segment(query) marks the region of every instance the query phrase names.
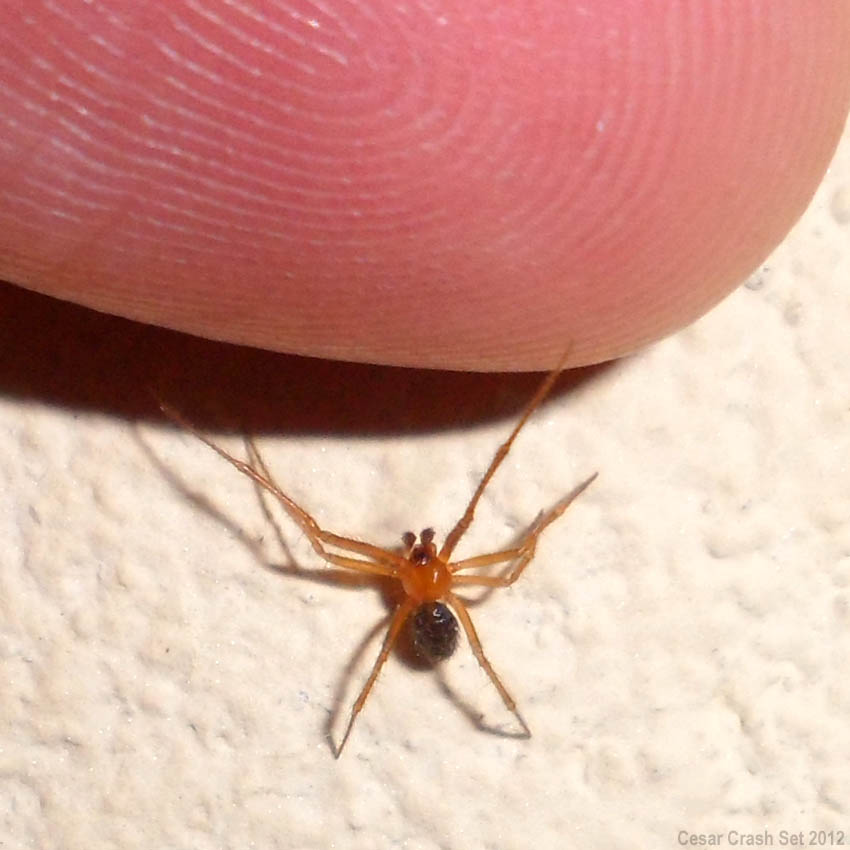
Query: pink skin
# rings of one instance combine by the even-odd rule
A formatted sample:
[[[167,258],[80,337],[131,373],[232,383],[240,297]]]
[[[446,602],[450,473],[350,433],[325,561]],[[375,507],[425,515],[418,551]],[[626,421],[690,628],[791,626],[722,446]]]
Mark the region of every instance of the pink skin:
[[[5,12],[0,30],[2,181],[0,212],[0,276],[14,283],[114,313],[223,340],[323,357],[459,369],[520,369],[549,367],[571,340],[573,363],[599,361],[628,352],[689,322],[726,294],[776,245],[806,206],[835,148],[850,102],[850,4],[845,0],[526,0],[326,0],[247,4],[53,0]]]

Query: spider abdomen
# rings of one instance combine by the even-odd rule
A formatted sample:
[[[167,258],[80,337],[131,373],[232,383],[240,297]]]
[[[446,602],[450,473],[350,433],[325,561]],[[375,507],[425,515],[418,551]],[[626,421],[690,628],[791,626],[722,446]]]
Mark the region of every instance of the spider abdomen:
[[[414,647],[418,654],[430,661],[436,662],[450,657],[456,649],[458,636],[458,623],[452,612],[444,603],[432,601],[421,604],[413,613],[413,639]]]

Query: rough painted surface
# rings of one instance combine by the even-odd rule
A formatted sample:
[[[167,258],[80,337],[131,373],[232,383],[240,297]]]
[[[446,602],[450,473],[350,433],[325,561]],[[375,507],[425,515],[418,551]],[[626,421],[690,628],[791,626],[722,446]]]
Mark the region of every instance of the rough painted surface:
[[[545,536],[534,565],[513,589],[496,593],[472,611],[489,656],[520,704],[535,737],[521,741],[478,731],[469,716],[508,727],[510,719],[464,644],[439,677],[390,660],[340,761],[334,761],[324,738],[329,717],[337,734],[377,647],[374,637],[349,673],[347,664],[386,609],[380,593],[276,573],[264,563],[319,567],[296,527],[280,521],[290,553],[283,553],[247,482],[188,435],[8,394],[0,402],[0,846],[27,848],[215,848],[392,847],[593,848],[674,847],[691,835],[719,835],[721,846],[733,846],[734,835],[788,832],[850,829],[850,687],[846,673],[850,642],[850,408],[847,330],[850,325],[850,140],[846,139],[810,211],[762,270],[697,325],[630,359],[598,372],[544,408],[528,427],[488,493],[462,553],[503,546],[537,513],[596,468],[601,478]],[[262,443],[277,478],[328,527],[392,546],[405,529],[451,525],[510,422],[467,430],[392,437],[282,437]],[[183,490],[156,465],[167,464]]]

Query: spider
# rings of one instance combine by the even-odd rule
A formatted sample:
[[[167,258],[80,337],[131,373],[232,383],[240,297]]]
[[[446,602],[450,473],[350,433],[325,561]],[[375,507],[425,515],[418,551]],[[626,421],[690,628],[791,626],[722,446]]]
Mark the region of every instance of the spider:
[[[462,515],[438,549],[434,542],[435,530],[427,527],[418,536],[408,531],[402,536],[403,548],[400,553],[325,530],[276,484],[258,453],[253,453],[254,464],[236,458],[201,433],[170,406],[160,402],[163,411],[263,489],[275,497],[308,538],[315,552],[329,564],[366,574],[397,580],[401,585],[402,599],[393,612],[380,651],[368,677],[353,705],[345,731],[334,755],[339,758],[380,672],[407,621],[411,620],[414,648],[429,662],[436,663],[452,656],[457,644],[459,620],[474,655],[496,689],[507,709],[515,716],[523,731],[523,737],[530,737],[531,733],[514,700],[488,660],[465,603],[454,591],[460,588],[471,587],[498,588],[511,586],[519,578],[534,556],[539,537],[598,476],[595,472],[549,509],[541,513],[514,547],[456,561],[451,560],[455,548],[471,524],[481,496],[527,421],[549,393],[564,367],[565,354],[557,366],[549,373],[526,406],[516,426],[496,452]],[[468,570],[512,562],[511,568],[502,575],[465,574]],[[328,551],[329,546],[350,554]]]

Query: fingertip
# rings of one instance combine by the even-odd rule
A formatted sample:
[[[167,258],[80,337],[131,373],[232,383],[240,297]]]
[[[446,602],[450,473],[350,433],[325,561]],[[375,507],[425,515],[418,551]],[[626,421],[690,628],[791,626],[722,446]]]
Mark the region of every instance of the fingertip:
[[[850,99],[850,8],[840,0],[779,0],[767,5],[733,4],[722,14],[706,4],[596,4],[592,15],[560,0],[541,2],[534,17],[514,6],[484,20],[460,2],[436,15],[374,1],[370,6],[340,7],[303,31],[281,12],[275,39],[228,7],[220,27],[200,17],[175,30],[171,18],[150,19],[131,50],[110,19],[91,10],[90,30],[114,49],[90,53],[86,34],[58,15],[39,22],[53,42],[76,46],[33,66],[25,109],[13,86],[5,92],[9,150],[18,152],[0,217],[5,278],[99,309],[219,339],[322,357],[458,369],[548,369],[571,341],[571,364],[602,361],[628,352],[693,320],[744,278],[783,236],[810,199],[840,134]],[[18,20],[6,35],[20,52],[28,45]],[[167,41],[170,58],[150,47]]]

